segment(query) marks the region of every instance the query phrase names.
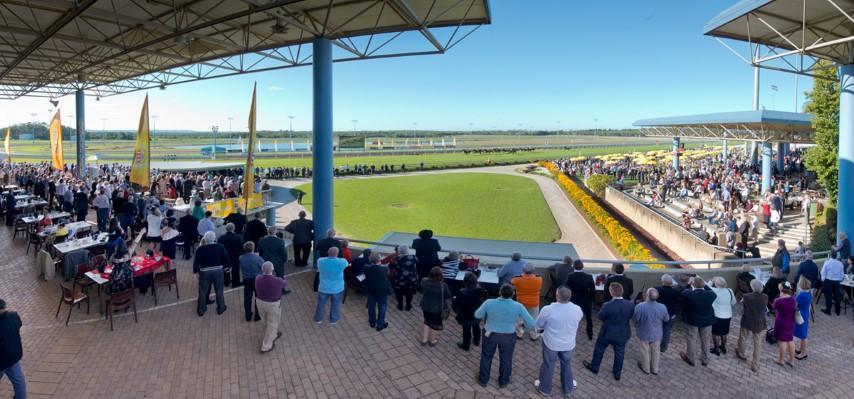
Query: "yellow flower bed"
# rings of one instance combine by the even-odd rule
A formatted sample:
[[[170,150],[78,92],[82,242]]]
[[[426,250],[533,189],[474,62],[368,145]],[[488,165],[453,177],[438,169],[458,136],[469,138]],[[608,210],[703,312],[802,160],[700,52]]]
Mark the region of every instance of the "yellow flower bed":
[[[626,229],[571,179],[559,170],[557,166],[551,162],[541,162],[537,164],[550,171],[561,187],[566,191],[573,202],[588,215],[588,219],[601,231],[620,254],[628,261],[652,261],[656,260],[646,248]],[[662,269],[664,265],[654,264],[649,264],[650,269]]]

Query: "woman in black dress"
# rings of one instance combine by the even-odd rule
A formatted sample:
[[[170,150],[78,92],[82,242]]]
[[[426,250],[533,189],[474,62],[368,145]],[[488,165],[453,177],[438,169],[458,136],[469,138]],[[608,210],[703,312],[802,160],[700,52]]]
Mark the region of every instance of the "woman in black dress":
[[[432,238],[433,234],[432,230],[422,230],[419,234],[419,238],[413,240],[412,246],[411,248],[415,250],[418,263],[417,269],[419,277],[423,278],[426,277],[431,269],[436,266],[441,266],[442,263],[439,258],[438,253],[441,249],[439,242],[435,239]]]
[[[399,310],[404,310],[404,298],[405,300],[405,310],[409,311],[412,307],[412,298],[418,287],[419,281],[417,270],[417,260],[415,256],[409,254],[409,248],[403,244],[398,247],[399,256],[396,261],[390,267],[394,274],[393,284],[397,301],[397,306]]]
[[[482,304],[486,294],[486,291],[478,286],[478,280],[476,275],[472,272],[466,272],[463,282],[464,286],[453,299],[453,308],[456,313],[456,320],[462,326],[463,332],[462,341],[457,344],[458,348],[468,351],[471,344],[479,347],[480,341],[480,329],[479,322],[474,316],[474,312]]]

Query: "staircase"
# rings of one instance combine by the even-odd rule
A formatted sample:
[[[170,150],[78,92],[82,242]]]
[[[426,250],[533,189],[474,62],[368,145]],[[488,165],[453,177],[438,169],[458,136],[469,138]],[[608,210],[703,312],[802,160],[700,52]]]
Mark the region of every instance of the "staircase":
[[[775,233],[768,229],[760,222],[758,229],[757,246],[762,257],[770,257],[777,251],[777,239],[784,239],[790,252],[794,252],[798,242],[802,241],[808,246],[810,238],[808,226],[804,222],[804,215],[798,210],[786,209]],[[700,203],[700,199],[690,198],[669,198],[665,204],[664,208],[656,208],[657,211],[681,225],[682,215],[689,205],[696,209]],[[708,223],[707,218],[712,214],[712,210],[708,205],[704,205],[703,212],[705,218],[692,220],[695,226],[700,225],[692,229],[695,234],[699,232],[699,227],[714,231],[715,227]],[[649,195],[626,191],[630,194],[635,196],[645,203],[648,199]],[[740,217],[744,212],[736,211],[735,216]],[[725,242],[721,242],[718,246],[725,247]]]

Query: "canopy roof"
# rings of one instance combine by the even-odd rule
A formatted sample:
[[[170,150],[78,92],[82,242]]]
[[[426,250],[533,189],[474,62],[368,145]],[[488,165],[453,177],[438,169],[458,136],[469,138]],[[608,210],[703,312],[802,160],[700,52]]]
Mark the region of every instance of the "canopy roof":
[[[797,143],[813,143],[812,115],[808,114],[778,111],[759,110],[755,111],[745,111],[644,119],[636,121],[633,125],[639,127],[649,136],[678,137],[686,137],[710,139],[725,139]]]
[[[704,28],[704,34],[716,37],[751,43],[748,56],[742,58],[756,66],[771,61],[778,61],[777,66],[770,69],[793,70],[797,72],[809,72],[814,65],[811,59],[804,65],[798,61],[784,58],[791,56],[806,56],[830,60],[843,64],[854,63],[854,53],[850,45],[854,37],[854,0],[742,0],[724,11],[708,22]],[[767,51],[760,51],[759,45],[765,46]]]
[[[317,37],[329,37],[340,51],[335,56],[338,61],[408,55],[443,53],[482,25],[490,23],[488,0],[115,0],[3,0],[0,9],[0,98],[15,98],[27,95],[54,97],[69,94],[78,88],[91,89],[98,95],[109,95],[222,76],[307,65],[311,64],[311,46],[302,46]],[[410,31],[422,40],[393,40]]]

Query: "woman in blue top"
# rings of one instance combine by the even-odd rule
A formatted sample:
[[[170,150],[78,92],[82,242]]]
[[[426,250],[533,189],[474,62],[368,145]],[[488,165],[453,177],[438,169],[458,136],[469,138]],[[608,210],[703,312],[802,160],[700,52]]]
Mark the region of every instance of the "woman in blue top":
[[[810,311],[813,298],[811,291],[811,282],[802,276],[798,282],[798,293],[795,298],[797,309],[800,313],[804,321],[802,324],[796,324],[794,328],[793,334],[796,339],[800,340],[799,348],[796,352],[796,359],[803,360],[807,358],[807,340],[809,328]]]

